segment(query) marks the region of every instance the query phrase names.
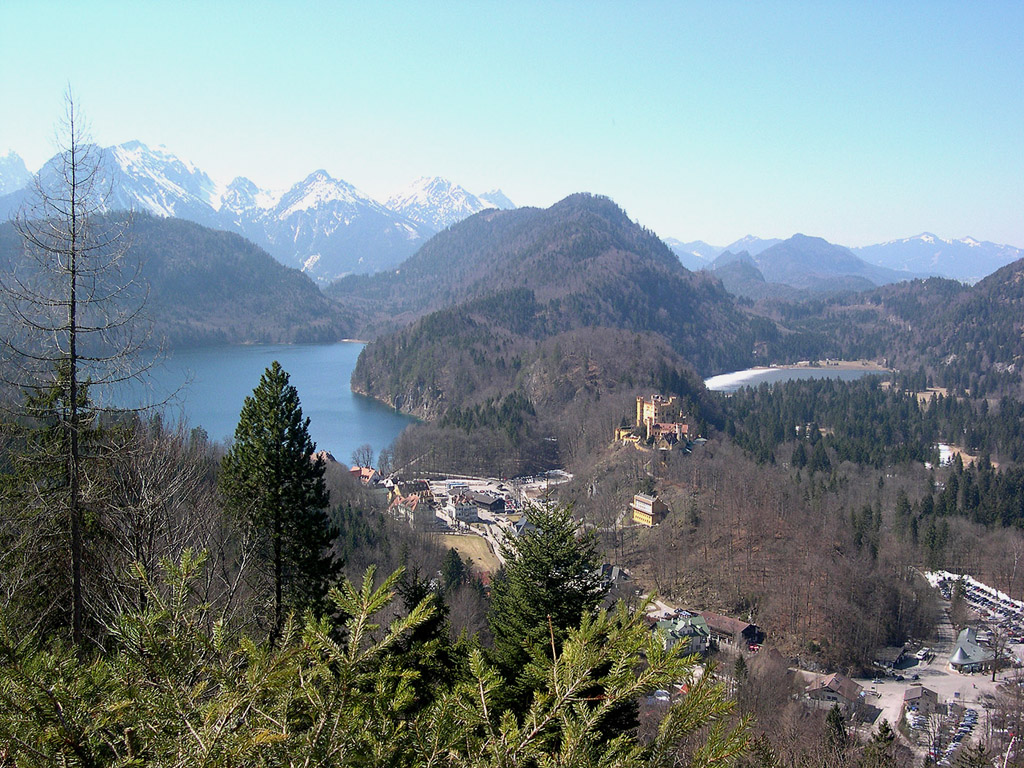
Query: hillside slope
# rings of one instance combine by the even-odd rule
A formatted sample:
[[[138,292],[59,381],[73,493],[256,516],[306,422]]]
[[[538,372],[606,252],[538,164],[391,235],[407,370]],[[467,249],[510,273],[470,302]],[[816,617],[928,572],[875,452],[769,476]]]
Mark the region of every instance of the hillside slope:
[[[132,257],[141,263],[141,280],[150,289],[144,312],[152,321],[155,335],[171,346],[230,343],[322,341],[339,339],[347,336],[352,324],[333,302],[325,297],[310,279],[297,270],[283,266],[264,251],[236,234],[210,229],[188,221],[140,214],[134,216],[128,238]],[[11,223],[0,226],[0,268],[10,269],[21,253],[21,243]]]
[[[751,360],[751,337],[747,321],[715,278],[687,271],[668,247],[650,232],[631,221],[610,199],[577,193],[546,209],[523,208],[512,211],[484,211],[435,236],[395,271],[367,277],[351,276],[332,285],[326,292],[351,309],[363,311],[366,336],[377,330],[393,330],[429,313],[512,289],[529,291],[536,306],[529,309],[533,331],[549,334],[579,327],[602,326],[659,333],[701,370],[719,370]],[[707,332],[718,334],[709,345]]]
[[[526,377],[544,355],[562,355],[584,330],[595,346],[605,334],[610,346],[620,346],[624,333],[671,351],[674,365],[688,360],[698,371],[710,373],[750,365],[757,335],[747,317],[737,310],[717,279],[687,271],[657,237],[633,222],[609,199],[575,194],[548,209],[481,213],[437,236],[392,274],[341,281],[332,292],[346,302],[356,298],[395,308],[397,320],[421,317],[406,328],[379,337],[364,350],[352,380],[355,389],[426,418],[439,418],[451,407],[461,407],[518,390],[530,390],[531,403],[548,401],[546,388],[527,384]],[[649,360],[631,362],[634,381],[648,380]],[[614,385],[597,377],[596,389]]]

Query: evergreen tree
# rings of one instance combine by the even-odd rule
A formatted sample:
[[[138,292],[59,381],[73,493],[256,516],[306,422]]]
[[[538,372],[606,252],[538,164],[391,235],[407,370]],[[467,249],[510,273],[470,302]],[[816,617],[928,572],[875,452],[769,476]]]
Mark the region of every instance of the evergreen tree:
[[[741,685],[747,680],[748,674],[748,667],[742,654],[738,655],[734,664],[734,677],[737,685]]]
[[[887,720],[883,719],[876,732],[866,746],[860,761],[860,768],[899,768],[903,763],[901,759],[904,755],[897,755],[898,744],[895,733]]]
[[[565,637],[561,652],[538,663],[538,693],[523,720],[496,716],[498,677],[478,650],[459,651],[464,674],[431,686],[429,702],[416,701],[417,668],[411,667],[402,642],[434,617],[434,609],[426,599],[395,619],[393,599],[401,571],[379,580],[369,567],[359,586],[346,581],[330,589],[327,598],[337,613],[347,616],[343,640],[338,641],[336,623],[321,617],[287,621],[274,648],[213,628],[215,609],[197,597],[204,557],[186,549],[178,563],[163,561],[161,582],[153,583],[141,567],[133,571],[150,598],[114,619],[106,646],[87,657],[53,638],[10,631],[0,612],[0,762],[5,766],[160,766],[167,768],[316,765],[323,768],[453,766],[465,768],[508,768],[512,766],[609,766],[637,768],[686,764],[695,768],[730,768],[743,759],[749,739],[747,721],[731,719],[732,703],[712,674],[695,678],[692,662],[679,645],[667,651],[645,625],[643,611],[589,612]],[[677,680],[693,680],[688,695],[672,705],[649,740],[630,732],[615,740],[604,739],[601,726],[612,710]]]
[[[467,582],[470,576],[470,572],[457,550],[450,547],[444,558],[440,567],[441,581],[443,589],[446,593],[454,591],[460,585]]]
[[[313,459],[315,447],[308,434],[309,419],[303,417],[296,388],[289,384],[289,376],[276,360],[264,373],[252,395],[246,398],[235,433],[235,443],[223,460],[220,482],[228,509],[246,518],[256,531],[260,547],[260,560],[270,569],[274,592],[272,638],[280,631],[287,610],[301,611],[309,607],[320,608],[327,590],[340,567],[328,550],[337,535],[325,512],[330,497],[324,482],[324,463],[321,458]]]
[[[827,714],[825,726],[824,743],[826,752],[831,756],[838,759],[843,757],[850,745],[850,737],[846,729],[845,721],[841,710],[838,704],[834,704]]]
[[[569,629],[578,627],[582,618],[596,608],[607,590],[597,570],[599,564],[595,542],[590,534],[577,538],[576,525],[568,508],[533,507],[526,511],[527,518],[536,528],[518,537],[507,537],[501,546],[506,567],[494,578],[488,622],[494,639],[492,659],[510,686],[510,705],[516,709],[525,708],[535,684],[526,666],[538,656],[551,657],[553,643],[558,647]]]
[[[452,642],[448,606],[445,602],[439,585],[421,577],[417,567],[405,572],[396,585],[396,590],[407,612],[412,613],[419,606],[427,606],[431,612],[427,618],[396,643],[395,653],[401,668],[415,671],[412,685],[416,693],[413,708],[419,710],[461,678],[468,676],[468,651],[464,646]]]
[[[993,764],[993,758],[983,744],[977,743],[971,747],[961,750],[956,759],[954,764],[955,768],[990,768]]]

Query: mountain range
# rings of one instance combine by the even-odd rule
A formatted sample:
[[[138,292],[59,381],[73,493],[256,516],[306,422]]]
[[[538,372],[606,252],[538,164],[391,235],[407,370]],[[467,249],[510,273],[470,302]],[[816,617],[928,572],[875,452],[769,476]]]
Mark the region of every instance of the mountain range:
[[[799,298],[801,292],[823,294],[864,291],[882,285],[914,279],[923,275],[894,270],[868,263],[844,247],[832,244],[821,238],[797,234],[787,240],[777,242],[753,255],[744,250],[737,253],[726,250],[706,268],[723,281],[729,291],[735,295],[756,299],[769,297],[790,299]]]
[[[903,273],[898,279],[909,279],[916,276],[938,276],[972,283],[1006,265],[1024,257],[1024,250],[1013,246],[978,240],[971,237],[949,240],[940,238],[930,233],[923,233],[916,236],[868,246],[844,248],[868,265]],[[699,240],[686,242],[666,237],[665,242],[680,259],[684,266],[692,270],[721,268],[725,264],[711,265],[723,254],[728,252],[734,255],[744,252],[755,259],[768,249],[784,241],[777,239],[764,239],[749,235],[726,246],[715,246]],[[857,265],[856,271],[844,274],[864,277],[871,270]],[[881,282],[869,277],[875,286],[893,281],[884,277]],[[773,282],[771,277],[765,274],[766,281]],[[802,287],[793,283],[784,283],[793,287]]]
[[[435,234],[476,213],[491,208],[506,210],[516,206],[499,190],[477,195],[450,181],[437,177],[421,178],[382,202],[320,169],[285,190],[265,190],[244,176],[222,185],[205,172],[162,147],[151,148],[135,140],[119,145],[96,149],[108,182],[117,179],[110,201],[112,208],[128,208],[165,217],[175,217],[244,235],[286,265],[301,269],[323,285],[348,274],[365,274],[394,268]],[[948,241],[927,233],[916,236],[847,250],[867,264],[903,273],[899,280],[917,275],[943,276],[971,283],[1024,255],[1024,249],[969,238]],[[670,238],[665,241],[686,268],[693,270],[707,269],[724,253],[746,253],[754,259],[783,241],[749,235],[726,246],[713,246],[699,240],[685,242]],[[31,175],[19,156],[12,152],[0,157],[0,220],[8,218],[25,202]],[[865,278],[875,285],[889,281],[869,276],[870,269],[858,265],[843,277]],[[56,168],[52,159],[39,171],[44,184]],[[784,281],[789,286],[814,292],[818,289]],[[770,269],[763,274],[768,284],[774,283]],[[867,283],[851,281],[849,287],[863,285]]]
[[[870,263],[932,276],[941,276],[972,283],[1023,257],[1024,249],[986,241],[979,241],[971,237],[947,240],[926,232],[913,237],[850,249],[857,255]]]
[[[476,213],[490,208],[511,209],[515,207],[499,190],[480,196],[474,195],[460,186],[440,177],[421,177],[404,190],[391,196],[385,203],[389,209],[438,232]]]
[[[422,179],[391,198],[402,209],[391,208],[323,170],[315,171],[285,191],[266,190],[241,176],[223,186],[203,171],[162,147],[151,148],[137,141],[104,148],[94,147],[104,183],[113,189],[107,205],[112,209],[130,209],[164,217],[182,218],[206,226],[242,234],[286,265],[299,268],[319,282],[327,283],[346,274],[374,272],[395,267],[434,234],[454,222],[488,207],[508,208],[515,207],[499,189],[479,197],[444,179]],[[0,219],[10,218],[30,198],[26,185],[31,178],[19,156],[11,153],[0,159]],[[58,166],[56,157],[40,168],[39,177],[44,188],[51,183]]]

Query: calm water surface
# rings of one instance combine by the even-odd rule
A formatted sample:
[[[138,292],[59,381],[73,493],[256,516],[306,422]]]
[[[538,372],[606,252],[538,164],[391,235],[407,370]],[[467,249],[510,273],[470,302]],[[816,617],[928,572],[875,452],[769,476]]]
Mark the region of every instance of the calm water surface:
[[[756,387],[763,383],[771,384],[783,381],[824,378],[833,378],[845,381],[852,381],[867,375],[886,375],[885,371],[865,369],[811,368],[755,368],[718,375],[705,380],[705,384],[711,391],[734,392],[742,387],[749,386]]]
[[[374,400],[351,393],[350,378],[363,344],[354,341],[329,344],[227,346],[175,351],[153,372],[151,385],[124,397],[134,399],[133,405],[159,401],[178,391],[164,411],[168,418],[186,417],[190,425],[204,428],[212,440],[223,440],[233,435],[244,400],[258,384],[261,374],[276,359],[289,374],[291,383],[297,389],[304,415],[310,418],[310,434],[318,448],[328,450],[341,462],[349,464],[353,450],[363,444],[370,444],[376,453],[391,444],[401,431],[414,420]]]

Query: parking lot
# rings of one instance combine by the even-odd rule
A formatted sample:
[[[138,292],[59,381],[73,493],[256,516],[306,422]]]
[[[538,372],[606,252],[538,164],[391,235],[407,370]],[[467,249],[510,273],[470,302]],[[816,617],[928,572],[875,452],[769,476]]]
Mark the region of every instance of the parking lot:
[[[942,619],[923,659],[916,658],[916,653],[907,655],[888,676],[857,679],[865,691],[865,703],[881,710],[874,727],[884,718],[894,725],[899,722],[906,691],[910,686],[919,685],[935,691],[941,704],[949,705],[949,715],[911,718],[911,733],[917,742],[915,750],[920,760],[929,752],[938,765],[950,765],[959,746],[980,738],[986,726],[989,712],[1004,681],[1017,678],[1021,672],[1019,664],[1024,648],[1018,641],[1024,638],[1024,604],[965,576],[963,597],[978,617],[972,624],[981,624],[981,636],[987,640],[995,631],[1007,638],[1006,652],[1007,658],[993,682],[991,672],[964,674],[952,671],[947,661],[955,646],[956,635],[946,610],[942,610]],[[947,601],[955,584],[950,574],[926,574]],[[1017,667],[1011,666],[1016,659]]]

